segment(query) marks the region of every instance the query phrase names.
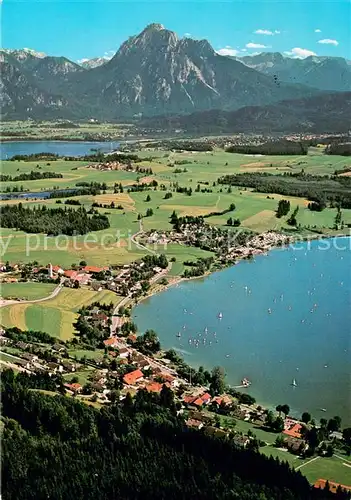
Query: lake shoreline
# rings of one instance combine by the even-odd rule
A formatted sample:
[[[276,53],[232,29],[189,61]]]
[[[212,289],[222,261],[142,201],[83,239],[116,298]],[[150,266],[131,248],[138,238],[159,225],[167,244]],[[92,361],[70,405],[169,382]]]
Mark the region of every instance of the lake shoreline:
[[[132,316],[137,306],[145,302],[145,300],[157,295],[176,285],[177,287],[181,282],[191,281],[198,279],[208,278],[215,273],[229,269],[240,263],[242,261],[248,260],[244,258],[236,260],[238,261],[233,265],[226,266],[213,272],[209,272],[202,276],[189,278],[176,277],[170,280],[171,282],[159,289],[153,290],[146,296],[139,299],[137,303],[132,303],[131,308]],[[275,399],[274,396],[269,396],[269,390],[266,396],[261,387],[257,387],[256,393],[253,394],[256,400],[256,404],[263,406],[268,409],[274,409],[275,406],[280,396]],[[320,239],[326,240],[327,239],[333,240],[337,238],[347,238],[348,243],[346,244],[345,248],[349,248],[350,234],[340,234],[335,236],[326,235],[324,236],[318,235]],[[289,245],[272,247],[268,251],[259,253],[259,255],[268,255],[271,250],[289,250]],[[291,402],[291,414],[297,417],[300,413],[299,404]],[[319,413],[318,408],[324,406],[322,403],[320,406],[315,406],[314,409],[307,406],[302,411],[310,411],[318,419]],[[187,359],[186,361],[190,366],[194,367],[207,362],[202,359],[196,361]],[[210,360],[208,364],[208,369],[212,368],[216,363]],[[310,241],[315,241],[318,237],[313,238],[306,238],[303,243]],[[235,381],[231,380],[229,386],[234,387],[235,385]],[[151,324],[149,328],[153,328],[157,331],[157,326]],[[333,413],[332,406],[325,405]],[[164,339],[164,341],[169,344],[169,338]],[[248,389],[248,394],[252,394],[249,387]],[[249,352],[244,355],[249,357]],[[174,326],[175,330],[177,330],[178,326]],[[256,394],[261,392],[260,397]],[[161,347],[163,342],[161,338]],[[167,348],[171,348],[168,344]],[[301,404],[303,404],[303,400],[301,400]],[[334,411],[337,412],[338,408]]]
[[[328,235],[323,235],[319,234],[314,236],[311,235],[307,236],[300,240],[296,240],[295,242],[291,242],[285,245],[277,245],[273,246],[268,249],[256,254],[251,258],[247,258],[247,256],[238,257],[234,263],[230,263],[212,271],[207,271],[204,275],[187,278],[180,276],[175,276],[169,284],[163,285],[161,289],[152,291],[146,295],[138,298],[137,302],[133,302],[134,299],[131,299],[131,310],[143,302],[158,294],[165,292],[172,287],[178,285],[183,282],[190,282],[207,278],[214,274],[236,266],[243,261],[254,263],[256,256],[268,256],[272,251],[281,249],[282,250],[288,250],[289,245],[296,243],[296,241],[303,243],[310,241],[315,241],[319,239],[323,240],[339,238],[351,238],[351,229],[348,234]]]

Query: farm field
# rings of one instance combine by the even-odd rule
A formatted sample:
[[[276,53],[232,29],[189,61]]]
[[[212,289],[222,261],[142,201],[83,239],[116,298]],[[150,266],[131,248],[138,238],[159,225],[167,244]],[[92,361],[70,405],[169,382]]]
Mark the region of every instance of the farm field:
[[[346,486],[351,486],[351,464],[350,457],[347,457],[336,452],[332,457],[319,457],[313,461],[306,461],[300,470],[302,474],[306,476],[310,483],[314,483],[318,479],[322,478],[342,484]]]
[[[43,298],[51,294],[57,285],[42,283],[27,283],[0,283],[0,295],[5,299],[13,298],[17,298],[27,300],[34,300]]]
[[[169,276],[181,275],[184,269],[184,261],[212,255],[212,253],[178,244],[171,244],[161,248],[151,246],[147,249],[137,245],[133,237],[141,228],[138,218],[145,215],[147,208],[153,209],[153,216],[143,218],[142,227],[144,231],[163,231],[171,229],[170,216],[174,210],[179,215],[202,215],[227,210],[230,204],[235,203],[235,210],[206,218],[209,224],[225,227],[229,217],[240,218],[242,228],[258,232],[274,229],[288,229],[287,216],[277,219],[275,212],[280,198],[289,199],[292,210],[298,206],[298,223],[302,226],[300,232],[305,236],[313,231],[332,235],[336,209],[327,208],[321,212],[313,212],[308,209],[308,200],[301,198],[254,192],[250,189],[234,187],[228,192],[227,186],[217,185],[217,178],[227,174],[256,171],[275,173],[304,171],[316,175],[332,174],[337,170],[351,166],[350,158],[323,155],[320,148],[311,148],[308,156],[265,156],[234,154],[219,150],[211,152],[178,152],[147,149],[137,152],[143,161],[137,165],[152,168],[154,174],[144,177],[136,172],[116,171],[101,171],[87,167],[88,162],[77,161],[73,162],[60,160],[48,162],[2,161],[2,173],[15,175],[33,170],[44,172],[52,171],[62,173],[63,179],[48,179],[25,182],[25,189],[32,191],[48,190],[56,186],[63,188],[74,187],[77,182],[107,182],[108,190],[96,196],[88,195],[71,198],[77,200],[89,211],[93,203],[122,205],[123,209],[97,208],[99,213],[109,215],[110,228],[81,236],[69,237],[65,235],[50,237],[43,234],[28,234],[18,230],[2,228],[2,261],[8,260],[12,263],[38,261],[41,265],[54,264],[67,268],[84,260],[89,265],[123,265],[142,257],[149,252],[164,252],[168,258],[175,258]],[[2,309],[1,316],[4,324],[15,324],[22,327],[49,329],[59,337],[65,329],[69,337],[73,333],[71,322],[75,319],[76,299],[64,303],[66,289],[56,298],[43,304],[19,304]],[[30,299],[44,296],[38,287],[31,289],[15,284],[4,288],[6,294]],[[128,185],[156,179],[162,189],[128,193]],[[65,199],[59,205],[55,199],[39,200],[23,199],[23,206],[43,205],[52,208],[63,206]],[[192,190],[192,196],[171,189],[172,182]],[[351,224],[351,210],[342,209],[342,218],[345,224]],[[115,182],[124,186],[124,193],[112,193]],[[12,188],[20,182],[2,183]],[[213,192],[198,192],[198,185],[202,189],[207,189]],[[165,198],[166,191],[172,193],[171,198]],[[17,199],[0,203],[18,203]]]
[[[56,139],[66,140],[83,139],[88,140],[86,136],[93,136],[98,140],[103,140],[106,138],[116,140],[120,137],[123,137],[128,131],[131,125],[127,124],[95,123],[80,123],[78,128],[77,125],[67,128],[60,126],[59,122],[47,121],[43,121],[39,124],[28,121],[16,121],[2,122],[3,140],[9,137],[3,132],[15,132],[17,136],[33,140]],[[14,136],[11,140],[17,140]]]
[[[96,301],[103,303],[108,303],[112,302],[116,305],[122,298],[107,290],[96,292],[84,289],[75,289],[63,288],[56,297],[45,302],[33,304],[27,303],[20,303],[7,306],[0,309],[0,324],[7,326],[16,326],[24,330],[39,330],[47,332],[56,337],[66,340],[73,336],[74,329],[73,324],[77,318],[77,311],[84,305],[88,305]]]
[[[86,167],[86,162],[52,161],[49,166],[46,162],[2,161],[2,167],[5,174],[15,174],[35,170],[38,164],[42,171],[53,171],[63,173],[63,179],[48,179],[26,182],[25,188],[32,191],[49,189],[58,184],[63,188],[75,186],[76,182],[106,182],[109,187],[106,194],[76,197],[88,211],[93,202],[108,204],[112,201],[123,206],[123,210],[98,208],[99,213],[106,213],[109,217],[111,228],[75,238],[60,236],[56,238],[35,234],[31,235],[10,229],[2,229],[2,259],[12,262],[37,260],[41,265],[50,262],[67,267],[82,260],[91,265],[125,264],[145,255],[146,251],[135,245],[131,238],[139,229],[138,214],[144,215],[148,207],[154,211],[152,216],[143,218],[143,230],[171,230],[169,218],[174,209],[178,215],[202,215],[227,209],[232,202],[236,207],[234,211],[207,219],[208,223],[225,227],[228,217],[240,218],[242,227],[259,232],[271,229],[288,228],[285,216],[277,220],[275,213],[278,202],[283,196],[273,194],[255,193],[249,189],[233,187],[230,194],[224,186],[211,185],[222,175],[233,173],[262,170],[273,173],[298,172],[303,168],[307,174],[332,174],[335,170],[351,165],[350,159],[343,157],[325,156],[315,147],[308,156],[255,156],[227,153],[222,150],[196,153],[145,150],[138,153],[140,157],[154,159],[141,162],[140,166],[151,167],[154,173],[148,180],[152,178],[169,189],[170,183],[177,182],[180,186],[192,188],[192,196],[172,191],[172,198],[165,199],[165,190],[127,193],[128,185],[144,180],[138,173],[120,171],[100,171]],[[306,228],[302,232],[307,235],[310,227],[327,234],[333,234],[332,228],[337,209],[328,208],[321,212],[312,212],[307,207],[308,201],[301,198],[284,196],[290,201],[292,209],[299,205],[298,222]],[[52,208],[57,207],[56,200],[32,200],[23,200],[24,205],[44,205]],[[121,182],[124,186],[124,193],[115,195],[112,191],[113,184]],[[351,210],[342,210],[344,224],[351,224]],[[202,188],[212,189],[212,193],[195,192],[198,185]],[[182,265],[174,265],[172,274],[182,269]],[[184,260],[192,257],[182,249]],[[170,257],[175,248],[164,250]],[[145,201],[148,194],[151,198],[150,202]],[[3,183],[12,186],[19,183]],[[2,200],[1,204],[9,203]],[[10,202],[17,203],[17,199]]]

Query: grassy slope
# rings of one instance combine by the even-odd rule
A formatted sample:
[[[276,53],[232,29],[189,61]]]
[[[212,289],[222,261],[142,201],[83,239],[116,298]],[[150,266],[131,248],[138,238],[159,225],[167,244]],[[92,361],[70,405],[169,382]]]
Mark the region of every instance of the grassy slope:
[[[302,167],[307,172],[318,174],[333,173],[335,169],[350,164],[350,159],[343,157],[331,157],[313,153],[305,157],[256,157],[226,153],[222,151],[211,153],[170,153],[168,157],[164,157],[164,152],[152,152],[146,151],[141,154],[147,157],[151,154],[157,156],[151,163],[146,161],[140,165],[152,166],[155,178],[166,186],[175,181],[184,186],[193,187],[193,196],[176,193],[168,200],[164,200],[164,191],[150,191],[151,202],[145,203],[146,193],[137,193],[114,195],[111,190],[106,194],[95,197],[86,196],[78,198],[89,209],[93,201],[105,202],[114,199],[124,207],[124,211],[99,209],[109,214],[111,227],[107,230],[74,239],[65,237],[47,238],[43,235],[27,235],[21,231],[2,230],[6,250],[3,257],[12,261],[27,261],[35,259],[44,264],[50,260],[54,263],[67,266],[84,259],[90,264],[123,264],[136,259],[145,253],[129,241],[129,236],[138,230],[137,213],[145,214],[147,208],[153,208],[154,216],[144,219],[144,228],[148,230],[155,229],[159,230],[170,229],[169,217],[174,209],[179,214],[205,214],[215,210],[224,210],[233,202],[236,206],[236,210],[229,214],[208,219],[211,224],[224,225],[229,216],[238,217],[242,222],[242,226],[257,231],[262,231],[286,226],[286,218],[276,219],[275,210],[281,195],[270,195],[270,199],[264,194],[233,188],[232,193],[228,194],[225,188],[221,194],[218,186],[212,187],[212,183],[221,175],[237,172],[252,171],[269,171],[273,173],[285,171],[300,171]],[[48,165],[44,162],[38,162],[43,171],[58,171],[63,173],[62,187],[72,187],[78,181],[105,181],[112,187],[115,182],[132,183],[137,179],[137,173],[121,172],[102,172],[84,167],[82,162],[66,162],[59,160]],[[337,212],[328,208],[321,213],[312,212],[306,208],[307,200],[290,197],[292,207],[299,205],[298,221],[303,224],[329,229]],[[28,172],[36,167],[37,162],[10,162],[3,162],[4,173]],[[47,189],[58,183],[54,179],[39,181],[28,181],[25,187],[31,190]],[[209,182],[209,187],[213,189],[214,193],[195,193],[196,185],[202,181]],[[167,163],[186,159],[189,163],[175,167],[188,170],[177,174]],[[347,224],[351,222],[351,210],[343,210],[343,218]],[[57,206],[54,200],[39,201],[48,206]],[[39,203],[32,200],[30,204]]]
[[[0,293],[3,298],[18,298],[28,300],[33,300],[43,298],[49,295],[55,289],[56,285],[43,283],[5,283],[0,285]]]
[[[77,317],[77,311],[84,305],[88,305],[96,301],[104,303],[108,303],[112,302],[117,305],[121,298],[112,292],[105,290],[98,292],[82,289],[72,289],[64,288],[55,298],[42,303],[30,304],[17,304],[0,309],[0,322],[5,326],[17,326],[23,329],[29,329],[45,331],[55,336],[65,339],[72,337],[74,329],[73,324]]]

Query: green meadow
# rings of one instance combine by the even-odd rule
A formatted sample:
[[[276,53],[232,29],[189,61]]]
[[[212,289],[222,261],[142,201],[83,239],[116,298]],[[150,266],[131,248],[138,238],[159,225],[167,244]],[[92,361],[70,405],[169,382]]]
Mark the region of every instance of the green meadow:
[[[67,267],[84,259],[91,265],[124,264],[143,256],[147,252],[135,245],[129,237],[139,230],[138,214],[145,215],[147,209],[152,208],[153,216],[143,218],[143,230],[170,230],[169,217],[174,210],[178,215],[204,215],[214,211],[224,211],[233,202],[236,207],[234,212],[206,219],[210,224],[225,226],[228,217],[240,218],[242,227],[258,232],[273,229],[287,228],[286,217],[277,220],[275,213],[278,202],[283,196],[255,193],[248,189],[234,188],[228,193],[227,188],[213,185],[220,176],[236,172],[261,171],[273,173],[305,171],[317,175],[332,174],[336,170],[350,165],[350,160],[344,157],[324,156],[318,148],[312,148],[308,156],[258,156],[233,154],[219,150],[212,152],[172,152],[145,150],[139,153],[141,157],[148,158],[152,156],[152,160],[145,160],[139,165],[153,168],[153,174],[144,181],[156,179],[159,185],[164,184],[168,190],[170,184],[176,182],[181,186],[192,187],[192,196],[172,192],[172,198],[165,199],[165,190],[127,193],[128,186],[138,181],[143,182],[142,176],[136,172],[114,171],[100,171],[88,167],[86,162],[53,161],[45,162],[2,161],[3,173],[13,175],[37,169],[62,173],[63,179],[48,179],[25,182],[25,189],[31,191],[47,190],[57,186],[61,188],[73,188],[77,182],[106,182],[109,187],[105,195],[77,197],[88,210],[94,201],[105,204],[114,203],[123,205],[123,210],[99,209],[99,212],[108,214],[111,227],[106,230],[74,238],[64,236],[55,238],[6,229],[2,229],[2,260],[8,260],[12,262],[36,260],[43,264],[50,262]],[[308,201],[301,198],[285,197],[289,199],[292,207],[299,206],[298,222],[306,228],[310,226],[320,231],[331,235],[336,209],[326,209],[322,212],[311,212],[307,207]],[[179,255],[180,262],[193,257],[193,250],[186,248],[177,249],[172,245],[164,251],[171,257]],[[23,200],[23,204],[56,207],[56,200],[30,200]],[[113,194],[113,185],[121,182],[124,186],[124,194]],[[343,221],[351,224],[351,210],[343,210]],[[194,192],[199,184],[201,188],[212,188],[212,193]],[[182,265],[176,264],[173,273],[182,271]],[[12,187],[22,183],[3,183]],[[152,197],[150,202],[145,201],[148,194]],[[183,171],[175,174],[176,169]]]
[[[122,298],[109,290],[103,290],[99,292],[95,292],[87,289],[79,289],[63,288],[56,297],[42,302],[35,303],[21,302],[0,308],[0,324],[6,327],[15,326],[24,330],[41,330],[49,333],[64,340],[66,340],[72,337],[74,330],[73,324],[76,320],[78,316],[77,311],[84,305],[86,306],[96,301],[103,303],[112,303],[116,305]]]
[[[219,150],[211,152],[178,152],[144,149],[137,154],[144,159],[139,165],[152,168],[154,174],[144,178],[136,172],[114,171],[100,171],[88,167],[88,163],[80,161],[72,162],[61,160],[46,162],[2,161],[2,173],[14,175],[37,169],[62,173],[63,179],[48,179],[26,182],[23,189],[31,191],[49,190],[56,186],[63,188],[73,188],[77,182],[106,182],[108,186],[107,192],[96,196],[81,196],[76,198],[89,210],[93,202],[122,205],[124,210],[99,208],[99,212],[108,214],[111,228],[79,237],[68,237],[64,235],[55,238],[40,234],[29,234],[11,229],[2,229],[2,261],[25,262],[36,260],[42,264],[50,262],[67,267],[82,260],[92,265],[125,264],[143,256],[148,252],[134,243],[130,237],[139,231],[138,214],[144,216],[148,207],[154,211],[152,216],[143,218],[144,231],[161,231],[172,229],[168,219],[174,210],[178,215],[205,215],[211,212],[226,210],[232,202],[237,207],[232,212],[208,218],[207,223],[224,227],[229,217],[240,218],[242,227],[258,232],[274,229],[290,228],[286,223],[288,216],[277,219],[274,213],[282,196],[273,194],[256,193],[249,189],[235,187],[228,193],[227,187],[216,185],[218,177],[226,174],[257,171],[275,173],[304,171],[316,175],[333,174],[335,170],[351,166],[350,158],[323,155],[321,148],[311,148],[308,156],[266,156],[234,154]],[[312,212],[307,207],[308,201],[301,198],[283,196],[291,202],[291,210],[299,205],[298,222],[302,225],[301,234],[318,231],[325,234],[334,234],[332,228],[337,209],[328,208],[320,212]],[[165,199],[166,191],[156,190],[127,193],[128,186],[137,182],[148,182],[153,179],[170,191],[170,184],[176,182],[183,187],[192,188],[192,197],[182,193],[172,192],[172,198]],[[172,274],[181,273],[183,269],[182,261],[206,255],[200,251],[177,245],[170,245],[163,250],[170,257],[176,257],[177,261],[173,266]],[[55,199],[45,200],[25,199],[21,203],[31,206],[35,205],[58,206]],[[342,217],[346,225],[351,223],[351,210],[342,210]],[[125,193],[113,194],[114,183],[122,183]],[[201,189],[212,189],[211,193],[196,192],[198,184]],[[3,183],[12,187],[21,182]],[[0,204],[18,203],[17,199]],[[152,198],[146,203],[147,194]]]
[[[57,285],[52,284],[42,283],[32,283],[20,282],[18,283],[0,283],[0,294],[4,299],[19,298],[25,300],[35,300],[43,298],[51,294]]]

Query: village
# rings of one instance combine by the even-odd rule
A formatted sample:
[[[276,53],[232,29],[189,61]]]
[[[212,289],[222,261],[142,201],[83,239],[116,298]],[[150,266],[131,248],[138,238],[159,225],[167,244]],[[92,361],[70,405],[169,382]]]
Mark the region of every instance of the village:
[[[158,256],[146,256],[135,262],[121,266],[102,267],[86,265],[86,261],[81,261],[79,265],[72,265],[70,269],[64,269],[63,267],[49,263],[47,266],[39,266],[37,262],[14,264],[8,262],[0,264],[0,283],[54,283],[61,287],[76,288],[84,287],[94,291],[109,290],[121,296],[127,297],[134,299],[147,291],[152,283],[163,277],[166,273],[168,269],[169,263],[164,255]]]

